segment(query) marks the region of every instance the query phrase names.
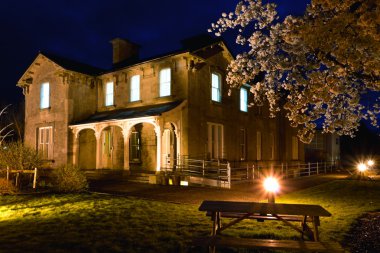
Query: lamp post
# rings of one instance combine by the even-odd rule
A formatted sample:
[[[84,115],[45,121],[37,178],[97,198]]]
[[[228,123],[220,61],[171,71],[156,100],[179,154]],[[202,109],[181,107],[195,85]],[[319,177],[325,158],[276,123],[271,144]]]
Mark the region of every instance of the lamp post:
[[[265,177],[264,184],[263,182],[264,187],[268,194],[268,203],[275,203],[275,195],[278,191],[280,187],[277,179],[273,177],[267,177],[266,179]]]

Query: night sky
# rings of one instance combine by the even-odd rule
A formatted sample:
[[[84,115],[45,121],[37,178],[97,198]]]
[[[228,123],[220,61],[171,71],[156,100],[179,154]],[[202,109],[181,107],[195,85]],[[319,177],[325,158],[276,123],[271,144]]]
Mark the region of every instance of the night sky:
[[[137,1],[125,0],[93,1],[85,0],[78,1],[70,0],[44,0],[22,1],[6,0],[1,2],[0,13],[0,30],[2,34],[0,42],[1,54],[0,60],[2,77],[0,100],[0,104],[17,103],[23,99],[21,89],[16,87],[16,83],[40,51],[50,52],[71,59],[102,68],[110,68],[112,61],[112,53],[110,40],[117,37],[126,38],[142,46],[140,53],[141,58],[145,58],[179,49],[181,40],[207,31],[211,23],[216,21],[220,17],[221,13],[233,11],[238,1],[232,0],[191,0],[186,1],[162,0],[145,0]],[[281,18],[289,14],[301,16],[310,0],[293,0],[291,1],[277,1],[282,3],[278,8]],[[234,44],[232,38],[226,38],[230,48],[234,49]]]

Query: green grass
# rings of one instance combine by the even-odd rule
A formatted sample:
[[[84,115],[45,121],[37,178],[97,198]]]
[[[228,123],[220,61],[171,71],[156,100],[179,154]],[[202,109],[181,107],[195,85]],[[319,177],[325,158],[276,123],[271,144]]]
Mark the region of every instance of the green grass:
[[[198,211],[198,205],[177,204],[146,200],[129,197],[104,195],[100,194],[80,194],[58,195],[42,195],[0,196],[0,252],[177,252],[186,251],[192,238],[206,235],[210,232],[211,222],[205,214]],[[320,204],[334,215],[329,218],[323,218],[321,222],[321,241],[336,240],[341,241],[353,221],[364,212],[380,209],[380,182],[356,181],[341,180],[321,185],[284,196],[276,202]],[[225,234],[242,237],[299,238],[297,234],[279,222],[270,222],[258,223],[254,221],[245,221],[226,230]]]

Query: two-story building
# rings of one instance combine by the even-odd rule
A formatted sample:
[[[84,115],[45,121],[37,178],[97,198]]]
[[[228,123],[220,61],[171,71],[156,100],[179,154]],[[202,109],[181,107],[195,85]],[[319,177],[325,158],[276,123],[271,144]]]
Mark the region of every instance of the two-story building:
[[[225,80],[227,66],[232,57],[230,52],[222,40],[202,37],[197,37],[184,41],[182,50],[143,60],[138,59],[139,47],[135,44],[120,38],[112,40],[113,54],[113,69],[106,71],[50,54],[41,51],[16,85],[22,88],[25,96],[25,144],[36,148],[41,154],[50,168],[69,163],[77,165],[84,169],[98,169],[158,171],[162,168],[175,165],[176,157],[185,156],[205,159],[242,160],[255,161],[262,164],[272,164],[284,162],[296,162],[304,160],[304,149],[296,135],[296,129],[291,128],[284,116],[280,115],[276,118],[269,118],[268,107],[249,107],[250,99],[249,85],[243,86],[238,90],[232,90],[231,95]]]

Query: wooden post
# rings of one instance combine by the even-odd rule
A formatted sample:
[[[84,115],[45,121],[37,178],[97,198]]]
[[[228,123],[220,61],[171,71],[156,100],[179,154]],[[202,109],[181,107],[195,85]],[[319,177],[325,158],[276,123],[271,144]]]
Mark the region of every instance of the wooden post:
[[[7,171],[6,178],[8,182],[9,180],[9,166],[7,166]]]
[[[36,189],[37,177],[37,168],[35,168],[34,171],[33,185],[33,189]]]
[[[318,161],[316,165],[317,167],[317,176],[319,174]]]
[[[246,168],[246,177],[247,181],[249,178],[249,171],[248,167],[249,167],[247,163]]]
[[[202,160],[202,175],[204,178],[205,174],[205,160]]]
[[[252,180],[256,179],[255,178],[255,167],[253,163],[252,168]]]
[[[308,166],[309,171],[308,176],[312,175],[311,174],[311,166],[309,161]]]
[[[19,182],[19,174],[21,173],[17,172],[16,174],[16,178],[15,185],[17,188],[19,184],[18,180]]]

